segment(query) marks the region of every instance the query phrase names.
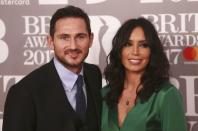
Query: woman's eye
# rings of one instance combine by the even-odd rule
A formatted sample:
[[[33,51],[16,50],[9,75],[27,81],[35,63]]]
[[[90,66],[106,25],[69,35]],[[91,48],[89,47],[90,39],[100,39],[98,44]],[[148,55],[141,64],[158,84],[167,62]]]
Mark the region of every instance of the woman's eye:
[[[129,42],[125,42],[124,46],[127,47],[131,46],[132,44]]]
[[[147,48],[149,47],[149,44],[145,43],[141,43],[140,46],[140,47]]]

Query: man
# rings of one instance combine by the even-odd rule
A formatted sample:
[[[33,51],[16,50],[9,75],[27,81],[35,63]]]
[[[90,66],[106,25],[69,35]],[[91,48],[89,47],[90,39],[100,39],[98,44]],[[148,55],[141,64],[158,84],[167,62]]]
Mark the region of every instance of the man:
[[[93,34],[91,33],[90,22],[88,16],[84,11],[77,7],[72,6],[68,6],[64,8],[58,9],[52,17],[50,24],[50,34],[48,37],[48,41],[50,48],[54,50],[54,56],[53,60],[28,75],[18,83],[11,87],[8,93],[5,105],[3,121],[3,131],[100,131],[100,126],[101,98],[100,94],[101,84],[101,74],[99,69],[96,65],[88,64],[83,62],[87,56],[93,40]]]

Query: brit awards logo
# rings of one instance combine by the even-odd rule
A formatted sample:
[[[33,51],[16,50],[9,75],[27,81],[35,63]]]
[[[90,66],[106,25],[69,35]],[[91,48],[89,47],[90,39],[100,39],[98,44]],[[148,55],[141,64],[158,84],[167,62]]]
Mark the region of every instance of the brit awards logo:
[[[171,65],[186,64],[194,64],[198,64],[197,57],[197,48],[194,48],[198,46],[198,34],[197,36],[198,30],[198,25],[196,24],[198,19],[198,14],[196,13],[190,13],[166,14],[162,13],[164,14],[143,14],[142,16],[150,20],[151,20],[159,34],[160,39],[165,49],[165,52],[169,61]]]
[[[41,65],[49,61],[53,55],[53,53],[51,49],[50,51],[47,47],[46,34],[47,36],[49,28],[49,24],[51,17],[49,16],[21,16],[24,20],[25,26],[23,35],[27,37],[26,38],[23,48],[24,46],[24,65]],[[105,65],[105,59],[111,48],[111,42],[114,35],[121,24],[119,20],[116,17],[112,16],[90,16],[91,23],[91,27],[94,34],[94,40],[88,56],[86,59],[86,63],[87,62],[99,65]]]

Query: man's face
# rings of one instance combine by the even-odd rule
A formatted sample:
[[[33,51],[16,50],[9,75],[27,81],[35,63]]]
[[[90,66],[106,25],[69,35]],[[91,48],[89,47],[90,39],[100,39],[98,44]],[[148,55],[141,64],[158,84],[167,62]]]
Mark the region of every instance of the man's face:
[[[50,35],[48,38],[48,42],[50,46],[50,48],[54,50],[55,55],[60,62],[68,69],[76,73],[77,73],[81,70],[82,64],[82,63],[87,56],[93,40],[93,34],[89,35],[87,29],[85,21],[82,19],[81,18],[67,17],[68,18],[63,18],[58,20],[55,25],[55,31],[53,39]]]

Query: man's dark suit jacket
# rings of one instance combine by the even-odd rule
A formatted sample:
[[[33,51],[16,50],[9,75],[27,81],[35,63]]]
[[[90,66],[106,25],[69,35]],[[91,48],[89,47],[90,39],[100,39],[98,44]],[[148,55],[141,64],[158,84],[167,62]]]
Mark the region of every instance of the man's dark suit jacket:
[[[102,87],[101,74],[99,68],[95,65],[84,63],[84,71],[83,73],[86,86],[87,96],[87,104],[88,108],[86,121],[82,122],[73,109],[68,100],[63,87],[60,79],[54,65],[53,60],[47,64],[39,68],[31,73],[25,77],[18,83],[11,87],[8,93],[5,104],[3,120],[3,131],[99,131],[100,129],[101,98],[100,93],[101,85]]]

